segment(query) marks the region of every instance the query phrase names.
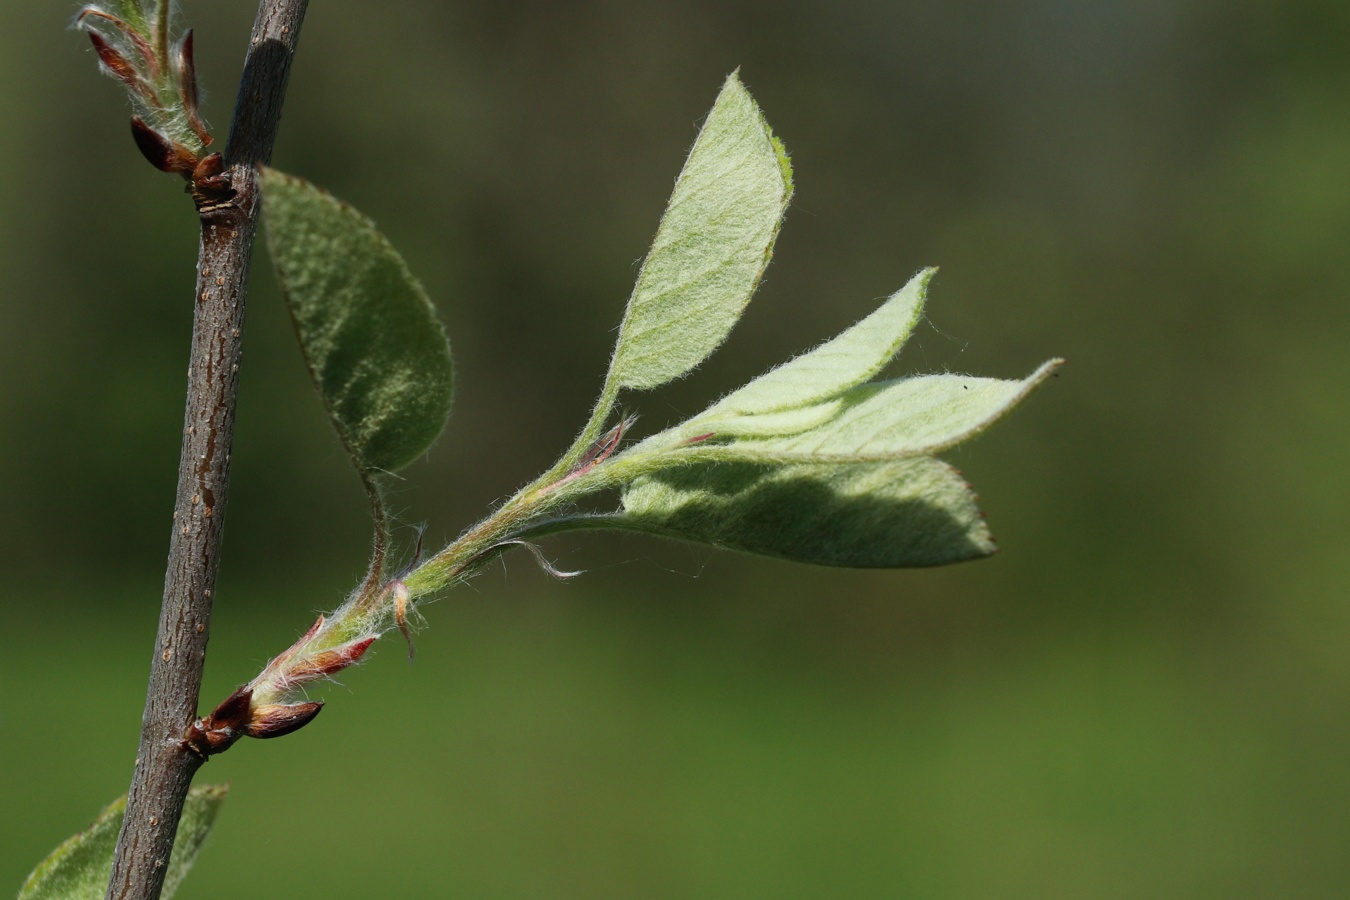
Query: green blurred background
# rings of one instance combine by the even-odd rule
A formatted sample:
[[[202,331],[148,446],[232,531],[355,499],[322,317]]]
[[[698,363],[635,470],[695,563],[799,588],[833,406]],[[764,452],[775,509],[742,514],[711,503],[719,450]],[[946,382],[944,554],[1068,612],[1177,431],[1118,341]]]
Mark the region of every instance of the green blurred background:
[[[1064,374],[991,434],[948,455],[977,486],[1004,551],[990,561],[916,572],[825,571],[626,536],[551,541],[550,555],[587,576],[562,586],[518,556],[430,607],[412,667],[396,639],[334,689],[317,724],[279,742],[242,744],[201,773],[235,788],[184,897],[1350,897],[1349,638],[1350,436],[1350,7],[1341,0],[1117,2],[540,2],[372,4],[316,1],[306,22],[275,163],[325,185],[377,219],[437,301],[453,337],[459,382],[451,429],[396,496],[401,520],[440,543],[552,460],[589,410],[628,288],[698,122],[735,66],[794,155],[798,189],[769,277],[727,346],[691,379],[630,402],[654,428],[858,319],[923,264],[943,266],[902,368],[1021,377],[1051,354],[1069,358]],[[14,890],[33,863],[126,788],[134,755],[173,501],[195,250],[193,211],[174,180],[150,171],[127,138],[127,103],[70,24],[73,3],[9,3],[0,63],[0,537],[5,641],[0,656],[0,884]],[[248,678],[359,578],[368,546],[362,498],[309,386],[262,252],[251,303],[232,493],[204,706]],[[254,5],[189,1],[210,119],[224,135]]]

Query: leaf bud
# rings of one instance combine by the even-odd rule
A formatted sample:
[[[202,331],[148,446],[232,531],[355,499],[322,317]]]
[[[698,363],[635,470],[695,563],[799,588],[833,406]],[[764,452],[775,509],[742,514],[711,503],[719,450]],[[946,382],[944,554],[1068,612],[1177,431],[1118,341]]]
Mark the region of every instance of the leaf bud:
[[[252,692],[250,688],[244,687],[236,690],[204,718],[198,718],[189,727],[183,743],[202,757],[207,757],[224,751],[245,734],[251,713]]]
[[[98,32],[91,30],[87,32],[100,61],[102,67],[106,73],[120,80],[132,90],[148,100],[152,99],[154,95],[153,89],[142,78],[140,74],[128,59],[104,39]]]
[[[293,732],[303,727],[316,717],[324,705],[320,700],[294,704],[276,704],[260,706],[252,711],[245,733],[252,738],[264,739],[282,736]]]
[[[318,652],[308,656],[301,656],[285,668],[281,675],[289,687],[329,677],[359,661],[371,644],[377,639],[374,635],[331,649]]]
[[[190,176],[200,161],[189,149],[168,139],[151,127],[139,116],[133,116],[131,122],[133,139],[144,157],[156,168],[167,173],[178,173],[186,177]]]
[[[175,46],[173,54],[173,65],[179,84],[180,97],[191,128],[205,148],[212,143],[213,139],[200,116],[199,105],[199,91],[195,68],[193,31],[189,29],[181,40]]]

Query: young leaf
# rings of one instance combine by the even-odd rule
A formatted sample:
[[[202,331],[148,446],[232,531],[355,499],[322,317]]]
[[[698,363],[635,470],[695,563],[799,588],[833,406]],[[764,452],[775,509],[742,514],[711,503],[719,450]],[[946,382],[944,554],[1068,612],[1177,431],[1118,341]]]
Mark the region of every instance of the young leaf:
[[[938,270],[929,268],[921,271],[874,312],[831,340],[758,377],[720,400],[690,422],[703,423],[728,415],[756,415],[818,403],[872,379],[898,353],[921,317],[927,286]]]
[[[697,433],[708,433],[720,441],[727,438],[776,437],[797,434],[824,426],[840,414],[845,407],[844,398],[835,397],[805,406],[793,407],[784,410],[751,415],[736,415],[714,418],[707,420],[697,419],[679,426],[678,436],[688,436]]]
[[[637,478],[624,492],[620,527],[758,554],[823,565],[855,567],[908,567],[937,565],[985,556],[996,549],[968,486],[951,467],[929,456],[880,463],[810,464],[693,463]]]
[[[847,462],[884,460],[935,453],[980,433],[1008,412],[1055,371],[1063,360],[1050,360],[1022,381],[948,374],[921,376],[859,386],[830,401],[786,412],[744,416],[688,426],[681,430],[717,428],[716,436],[734,438],[728,443],[706,442],[690,450],[725,460]],[[805,429],[799,426],[815,417],[822,423]]]
[[[754,101],[734,73],[727,80],[696,141],[675,186],[650,251],[643,264],[621,326],[608,378],[608,388],[649,389],[689,372],[721,344],[747,304],[769,260],[792,189],[789,158],[768,127]]]
[[[101,70],[123,82],[136,113],[133,119],[133,135],[140,150],[158,169],[191,177],[213,139],[201,117],[197,102],[199,93],[193,61],[191,30],[172,43],[169,32],[176,17],[165,1],[141,3],[136,0],[98,0],[83,7],[76,17],[75,26],[87,32],[96,51]]]
[[[87,829],[64,842],[29,875],[17,900],[101,900],[107,888],[117,839],[125,812],[126,798],[122,797],[105,808]],[[191,789],[187,797],[161,895],[166,900],[173,895],[193,863],[222,806],[228,791],[228,785],[210,785]]]
[[[395,250],[366,217],[306,181],[266,168],[261,177],[271,252],[303,352],[318,391],[356,467],[362,472],[398,470],[424,452],[439,435],[448,417],[452,396],[452,364],[448,343],[432,305]]]

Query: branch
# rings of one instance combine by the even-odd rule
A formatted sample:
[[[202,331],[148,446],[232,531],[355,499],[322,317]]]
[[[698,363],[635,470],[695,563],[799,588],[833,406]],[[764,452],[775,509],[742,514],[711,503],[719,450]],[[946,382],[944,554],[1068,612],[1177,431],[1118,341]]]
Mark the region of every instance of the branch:
[[[107,900],[155,900],[159,897],[187,790],[204,758],[184,745],[184,735],[196,716],[222,537],[235,414],[248,272],[259,207],[255,167],[268,161],[276,137],[290,67],[308,0],[261,0],[248,49],[225,158],[228,189],[208,196],[197,195],[201,229],[184,432],[165,586],[136,766],[108,889]]]

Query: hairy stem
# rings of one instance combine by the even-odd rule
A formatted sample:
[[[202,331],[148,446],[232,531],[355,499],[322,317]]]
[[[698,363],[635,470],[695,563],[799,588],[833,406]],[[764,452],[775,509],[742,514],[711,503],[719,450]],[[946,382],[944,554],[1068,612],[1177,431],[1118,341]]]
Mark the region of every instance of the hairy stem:
[[[167,572],[135,770],[107,893],[108,900],[154,900],[159,897],[188,787],[203,759],[184,745],[184,734],[195,718],[209,632],[212,599],[221,546],[236,403],[248,271],[259,208],[256,167],[268,160],[277,132],[289,70],[308,0],[262,0],[251,36],[224,162],[234,191],[232,199],[200,206],[200,240],[185,421]]]
[[[640,474],[663,466],[655,454],[634,448],[574,472],[568,472],[567,461],[581,455],[575,444],[551,470],[519,491],[489,516],[471,528],[437,554],[401,577],[414,599],[438,592],[473,574],[511,543],[564,531],[624,527],[622,516],[588,514],[553,516],[553,510],[566,508],[590,494],[618,487]],[[671,456],[664,465],[677,464],[678,460]]]
[[[605,384],[586,425],[568,449],[549,472],[541,477],[535,484],[550,484],[566,474],[570,469],[603,432],[613,410],[618,394],[618,390],[607,377]]]
[[[171,0],[161,0],[158,6],[156,19],[153,32],[154,50],[157,59],[163,71],[167,72],[171,68],[169,59],[168,48],[169,43],[168,36],[170,24]]]

